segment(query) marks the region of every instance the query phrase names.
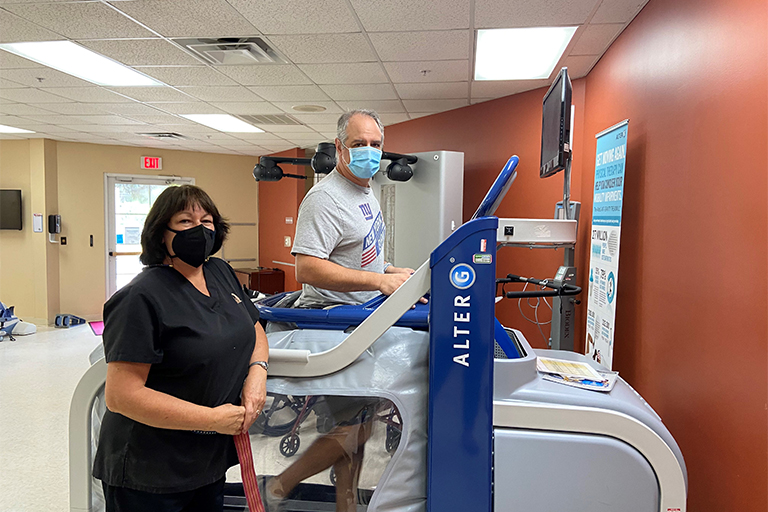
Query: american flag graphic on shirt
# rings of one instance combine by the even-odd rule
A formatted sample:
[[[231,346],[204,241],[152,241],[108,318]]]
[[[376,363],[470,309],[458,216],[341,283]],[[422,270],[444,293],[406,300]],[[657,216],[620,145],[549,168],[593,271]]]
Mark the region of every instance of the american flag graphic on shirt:
[[[364,239],[361,261],[361,267],[365,267],[375,261],[377,257],[381,252],[386,231],[381,212],[379,212],[369,232]]]

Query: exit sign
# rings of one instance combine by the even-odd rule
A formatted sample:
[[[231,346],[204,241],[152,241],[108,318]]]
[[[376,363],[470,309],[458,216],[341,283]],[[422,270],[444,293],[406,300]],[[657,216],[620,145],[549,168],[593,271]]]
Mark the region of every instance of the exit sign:
[[[143,169],[162,170],[162,157],[141,157],[141,168]]]

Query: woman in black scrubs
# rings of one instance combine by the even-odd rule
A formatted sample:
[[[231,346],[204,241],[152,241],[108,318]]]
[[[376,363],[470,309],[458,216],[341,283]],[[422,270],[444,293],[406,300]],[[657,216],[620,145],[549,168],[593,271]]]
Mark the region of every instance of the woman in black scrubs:
[[[145,511],[222,511],[225,470],[239,462],[232,436],[246,432],[261,411],[265,402],[268,347],[265,333],[258,322],[258,312],[244,293],[231,267],[223,260],[208,257],[220,249],[230,228],[208,195],[198,187],[186,185],[166,189],[157,199],[147,217],[142,235],[142,263],[148,266],[132,282],[117,292],[105,305],[103,339],[108,366],[105,395],[108,411],[104,415],[93,475],[102,480],[108,512]]]

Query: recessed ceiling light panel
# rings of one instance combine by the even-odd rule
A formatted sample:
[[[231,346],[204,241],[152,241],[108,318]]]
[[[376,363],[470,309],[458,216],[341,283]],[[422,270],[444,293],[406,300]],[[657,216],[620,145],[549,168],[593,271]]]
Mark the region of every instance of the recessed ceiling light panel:
[[[535,27],[531,28],[499,29],[478,30],[475,69],[475,80],[510,80],[545,79],[549,77],[573,36],[577,27]]]
[[[0,133],[15,134],[24,134],[35,133],[35,132],[23,129],[13,127],[4,125],[0,125]]]
[[[264,131],[231,115],[225,114],[190,114],[181,116],[192,121],[209,127],[222,132],[249,133],[259,133]]]
[[[28,42],[0,44],[0,48],[14,54],[101,86],[163,86],[166,85],[144,74],[72,42],[68,41],[53,41],[51,42]]]

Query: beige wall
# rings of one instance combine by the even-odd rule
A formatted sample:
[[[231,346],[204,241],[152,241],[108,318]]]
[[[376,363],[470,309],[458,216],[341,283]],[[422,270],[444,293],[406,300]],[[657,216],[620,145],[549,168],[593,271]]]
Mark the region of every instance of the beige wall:
[[[24,312],[42,301],[50,308],[49,317],[58,313],[68,313],[92,319],[100,319],[106,291],[106,265],[104,199],[104,173],[139,175],[174,175],[194,178],[196,183],[210,194],[224,216],[236,224],[250,224],[245,226],[235,225],[221,255],[227,258],[258,258],[258,186],[250,174],[257,159],[253,157],[80,143],[33,140],[33,141],[0,141],[0,185],[4,188],[21,188],[25,197],[30,194],[29,189],[57,190],[58,194],[46,197],[49,213],[59,213],[62,217],[62,236],[67,237],[67,246],[45,246],[35,243],[38,237],[42,240],[48,239],[46,234],[31,233],[31,201],[24,203],[24,230],[20,232],[0,231],[0,296],[5,303],[17,305],[18,315],[35,316]],[[35,281],[35,269],[41,265],[31,261],[46,261],[48,295],[39,300],[34,291],[41,286],[28,286]],[[163,158],[163,171],[140,170],[140,156],[158,156]],[[59,269],[47,269],[56,258]],[[46,177],[44,185],[39,184],[41,173]],[[90,235],[94,236],[94,246],[90,247]],[[41,254],[54,249],[56,254]],[[258,260],[246,265],[255,266]]]
[[[34,238],[45,238],[44,234],[33,234],[31,229],[32,209],[32,187],[30,179],[30,140],[16,141],[0,141],[0,189],[22,189],[23,231],[7,230],[0,230],[0,299],[7,305],[15,305],[17,314],[23,317],[34,317],[36,309],[36,291],[34,266],[30,264],[34,257]]]

